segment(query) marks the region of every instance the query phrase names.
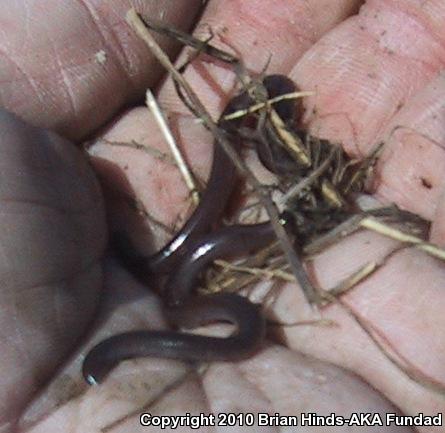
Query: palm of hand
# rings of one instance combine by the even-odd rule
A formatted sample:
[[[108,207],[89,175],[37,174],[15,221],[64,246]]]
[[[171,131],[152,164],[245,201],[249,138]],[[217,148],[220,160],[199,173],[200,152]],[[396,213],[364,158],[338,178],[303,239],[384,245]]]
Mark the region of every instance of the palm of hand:
[[[4,389],[3,423],[13,422],[27,405],[30,409],[24,421],[52,413],[34,428],[59,432],[58,416],[82,413],[74,422],[85,432],[93,425],[107,425],[144,405],[163,413],[203,411],[276,411],[284,414],[305,411],[349,413],[354,410],[385,411],[392,409],[382,397],[347,372],[273,345],[253,359],[240,364],[213,365],[199,378],[177,363],[149,361],[120,367],[112,379],[122,384],[111,383],[84,394],[79,373],[80,357],[76,357],[40,399],[28,406],[36,389],[70,350],[91,320],[101,285],[100,272],[105,239],[105,225],[99,191],[85,162],[69,144],[26,127],[5,115],[0,120],[6,132],[3,137],[4,210],[4,227],[12,227],[3,237],[3,268],[5,285],[0,298],[5,309],[1,317],[6,350],[2,350]],[[411,127],[391,135],[379,169],[377,194],[433,221],[433,234],[440,243],[442,236],[441,174],[445,161],[440,145],[444,138],[442,94],[445,88],[440,71],[443,54],[433,37],[437,16],[414,0],[396,5],[375,2],[364,7],[359,16],[339,24],[357,6],[357,2],[340,1],[328,11],[315,1],[313,16],[291,3],[285,17],[266,1],[256,5],[255,14],[234,2],[224,7],[211,2],[203,19],[217,31],[227,26],[226,36],[239,50],[247,66],[260,70],[268,51],[274,54],[269,71],[287,73],[304,88],[317,90],[317,96],[308,100],[307,119],[314,131],[344,144],[348,150],[364,154],[378,139],[387,138],[397,124]],[[383,269],[345,297],[346,302],[384,336],[389,346],[436,382],[444,382],[441,356],[445,343],[441,325],[443,265],[417,251],[407,250],[394,254]],[[105,64],[93,64],[94,90],[85,95],[73,69],[62,63],[68,58],[85,65],[85,51],[91,58],[99,48],[96,28],[90,25],[78,42],[89,49],[67,54],[62,51],[57,60],[69,98],[56,94],[57,104],[50,104],[36,94],[24,111],[13,91],[5,98],[6,106],[36,123],[54,128],[72,139],[83,135],[110,119],[116,109],[157,79],[160,71],[153,68],[141,43],[128,33],[120,18],[113,26],[105,18],[97,24],[103,35],[113,29],[138,60],[124,57],[112,41]],[[341,327],[291,327],[285,332],[290,347],[359,374],[405,412],[433,414],[444,411],[444,398],[408,379],[390,363],[342,309],[333,305],[323,312],[323,317],[334,319]],[[176,172],[135,151],[101,144],[94,146],[95,155],[128,167],[128,176],[136,194],[157,218],[171,225],[177,205],[187,196]],[[117,264],[109,260],[105,267],[106,303],[119,306],[100,332],[160,325],[161,319],[155,298],[135,284]],[[321,287],[329,287],[367,261],[380,258],[394,248],[394,242],[364,232],[351,237],[320,256],[313,264]],[[210,141],[173,97],[172,88],[164,87],[159,95],[163,106],[176,113],[177,126],[189,158],[205,173],[210,157]],[[162,141],[144,108],[126,112],[104,136],[110,141],[140,141],[162,149]],[[280,320],[294,321],[314,318],[294,285],[284,290],[274,308]],[[203,101],[217,112],[221,102],[215,91],[202,85],[207,76],[197,67],[186,74],[190,82],[202,90]],[[210,65],[210,74],[229,88],[232,84],[229,72]],[[43,65],[28,64],[29,86],[41,81]],[[117,427],[134,431],[137,415]],[[85,12],[73,8],[66,20],[70,23]],[[20,57],[11,39],[9,56],[13,60]],[[9,88],[17,92],[19,82],[10,77]],[[110,414],[110,398],[120,408]],[[163,391],[178,380],[178,385],[165,395]],[[75,395],[70,404],[66,403],[70,388]],[[109,20],[111,9],[98,12]],[[166,9],[174,23],[182,20]],[[64,29],[57,29],[62,39],[68,37]],[[318,42],[314,42],[331,28],[335,28]]]

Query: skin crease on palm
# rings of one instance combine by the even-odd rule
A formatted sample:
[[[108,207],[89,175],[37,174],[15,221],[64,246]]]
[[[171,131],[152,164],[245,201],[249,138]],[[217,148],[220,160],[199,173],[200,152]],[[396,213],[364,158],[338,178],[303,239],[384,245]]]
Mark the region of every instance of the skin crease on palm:
[[[1,114],[2,147],[0,192],[3,206],[0,265],[2,271],[0,373],[0,432],[94,432],[111,425],[107,431],[158,431],[137,425],[140,410],[161,414],[244,412],[347,414],[354,411],[386,413],[397,407],[405,414],[445,412],[445,397],[410,380],[391,363],[340,306],[331,306],[316,314],[308,307],[297,285],[286,286],[273,306],[274,317],[286,322],[323,318],[334,320],[338,327],[296,326],[284,329],[287,348],[270,341],[256,357],[238,364],[214,364],[200,374],[178,362],[149,359],[121,364],[100,387],[87,388],[80,374],[82,356],[93,343],[124,330],[163,327],[158,298],[138,283],[114,260],[105,258],[106,227],[100,190],[86,161],[66,139],[78,141],[92,133],[111,141],[143,143],[165,151],[166,146],[146,108],[122,109],[142,96],[147,86],[156,87],[163,72],[123,20],[130,2],[98,1],[59,2],[54,0],[4,2],[9,5],[0,12],[2,53],[0,94],[2,106],[37,126],[53,129],[66,138],[36,129],[7,114]],[[232,47],[252,71],[260,72],[272,54],[267,73],[285,73],[316,96],[305,99],[305,120],[312,132],[342,144],[352,155],[365,155],[375,143],[385,140],[385,149],[377,168],[374,187],[378,200],[395,203],[432,221],[432,240],[445,244],[445,210],[442,175],[445,167],[445,77],[440,72],[445,66],[444,0],[371,0],[367,2],[340,0],[283,0],[278,8],[274,0],[210,0],[196,30],[203,32],[209,24],[216,35],[214,42],[224,48]],[[344,297],[344,301],[384,338],[388,346],[436,383],[444,385],[445,320],[444,265],[416,250],[406,249],[392,255],[383,268]],[[135,149],[109,146],[99,138],[91,149],[99,176],[117,189],[133,192],[155,218],[173,227],[188,209],[187,192],[175,168]],[[356,233],[315,258],[311,273],[321,287],[329,288],[367,262],[384,257],[396,247],[394,242],[372,233]],[[167,82],[157,94],[196,172],[205,178],[211,159],[211,137],[195,124]],[[234,85],[234,74],[219,65],[195,62],[185,76],[214,115],[219,113]],[[136,8],[187,30],[200,7],[197,1],[152,2],[140,0],[132,3]],[[78,340],[91,325],[102,290],[101,322],[92,330],[93,339],[80,348]],[[129,224],[130,216],[113,202],[108,207],[110,224]],[[153,247],[161,245],[167,234],[155,229]],[[267,176],[251,155],[247,156],[263,180]],[[379,431],[410,432],[410,428],[379,427]],[[253,431],[296,431],[279,427],[257,428]],[[264,284],[252,294],[261,300]],[[164,47],[172,54],[172,45],[163,39]],[[444,430],[422,427],[421,432]],[[364,432],[372,429],[363,427],[350,430]],[[306,431],[331,431],[311,427]]]

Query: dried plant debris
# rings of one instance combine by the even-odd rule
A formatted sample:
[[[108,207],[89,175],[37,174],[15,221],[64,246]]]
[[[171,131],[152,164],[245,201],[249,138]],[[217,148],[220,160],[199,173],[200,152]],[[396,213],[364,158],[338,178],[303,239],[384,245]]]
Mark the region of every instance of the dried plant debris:
[[[186,161],[179,148],[162,112],[151,90],[147,90],[146,95],[146,104],[153,115],[165,139],[169,146],[174,159],[180,171],[186,185],[190,191],[193,202],[196,206],[199,202],[199,191],[196,185],[196,182]]]

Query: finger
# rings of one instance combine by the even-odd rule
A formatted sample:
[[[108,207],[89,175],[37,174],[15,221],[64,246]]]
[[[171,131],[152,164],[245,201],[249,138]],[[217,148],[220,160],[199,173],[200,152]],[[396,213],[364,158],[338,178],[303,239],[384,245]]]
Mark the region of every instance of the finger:
[[[0,362],[1,398],[0,424],[13,420],[25,404],[66,356],[89,322],[96,306],[101,282],[100,258],[103,253],[106,239],[103,205],[95,177],[79,151],[70,143],[53,134],[27,125],[11,114],[0,111],[1,147],[1,180],[0,184],[1,220],[1,238],[0,273],[2,283],[0,293],[0,325],[2,336],[0,347]]]
[[[343,0],[332,2],[314,0],[303,2],[283,1],[278,9],[272,0],[243,2],[239,1],[227,2],[220,0],[210,2],[195,32],[197,36],[208,36],[208,26],[215,36],[210,43],[234,54],[245,63],[249,71],[259,73],[267,66],[266,73],[280,73],[287,74],[300,57],[325,33],[347,17],[356,12],[362,2],[355,0]],[[217,117],[236,83],[236,78],[231,68],[222,65],[197,60],[185,72],[185,77],[195,90],[207,109]],[[160,95],[161,102],[170,111],[188,114],[188,111],[178,99],[171,83],[167,83]],[[181,56],[182,62],[186,56]]]
[[[421,89],[438,74],[445,62],[445,51],[440,41],[445,37],[437,19],[445,14],[445,9],[442,2],[432,2],[426,7],[419,1],[388,1],[374,0],[366,3],[361,9],[359,15],[350,19],[324,37],[297,65],[291,74],[303,88],[315,90],[317,95],[306,99],[306,120],[315,134],[342,144],[348,152],[365,155],[375,143],[379,134],[389,123],[393,117],[405,104],[408,98]]]
[[[132,4],[142,13],[155,18],[167,20],[186,30],[192,25],[194,18],[199,11],[199,1],[154,2],[128,1],[100,1],[60,2],[56,0],[44,0],[36,3],[28,0],[21,0],[2,10],[2,20],[5,24],[1,44],[2,54],[0,79],[2,83],[0,94],[2,105],[35,125],[52,129],[69,138],[78,140],[108,121],[123,105],[134,102],[145,88],[155,86],[163,72],[146,48],[125,23],[125,14]],[[172,56],[178,47],[173,41],[164,39],[161,44]]]
[[[384,139],[385,147],[378,163],[375,184],[375,190],[377,195],[387,201],[394,202],[403,208],[418,214],[428,220],[433,221],[437,224],[444,224],[436,214],[445,185],[443,174],[445,170],[445,106],[443,102],[445,95],[445,75],[440,75],[411,97],[395,116],[391,120],[381,135]]]

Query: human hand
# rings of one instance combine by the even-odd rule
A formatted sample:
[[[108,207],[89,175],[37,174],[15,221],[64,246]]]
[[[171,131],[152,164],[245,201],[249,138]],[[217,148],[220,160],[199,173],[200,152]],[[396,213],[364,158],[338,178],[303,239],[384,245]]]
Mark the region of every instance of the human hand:
[[[224,41],[237,48],[246,64],[258,72],[264,66],[269,52],[273,54],[268,71],[289,74],[304,89],[316,90],[316,96],[306,101],[306,119],[312,130],[342,144],[351,152],[364,154],[380,139],[387,138],[386,150],[379,165],[377,195],[433,220],[436,240],[441,242],[441,180],[443,128],[441,60],[440,49],[431,38],[438,15],[421,8],[420,2],[370,2],[357,17],[341,23],[359,4],[340,0],[335,5],[316,2],[307,10],[288,3],[277,8],[269,3],[210,3],[203,18]],[[392,411],[391,407],[378,393],[350,374],[329,364],[335,364],[358,374],[407,414],[444,412],[443,398],[406,378],[381,352],[340,307],[332,306],[322,311],[322,316],[337,321],[339,328],[293,327],[285,332],[291,348],[326,361],[322,363],[277,346],[270,346],[253,359],[239,364],[216,364],[199,377],[189,373],[179,363],[150,360],[120,366],[106,383],[85,393],[79,374],[80,356],[73,361],[34,404],[29,406],[24,420],[40,419],[35,429],[60,431],[60,415],[83,431],[93,431],[92,425],[105,426],[135,410],[137,414],[115,424],[116,429],[135,431],[141,408],[158,413],[266,411],[292,415],[305,411],[347,413],[354,411]],[[343,298],[349,305],[383,334],[392,348],[405,357],[422,372],[440,383],[443,375],[440,355],[443,347],[441,285],[443,265],[417,251],[409,250],[394,254],[382,270]],[[176,171],[135,150],[113,147],[101,141],[92,148],[95,156],[114,163],[97,165],[103,176],[116,174],[116,166],[127,166],[128,181],[149,212],[167,224],[173,225],[181,202],[185,212],[187,194]],[[119,305],[100,331],[104,336],[125,329],[159,325],[160,317],[154,297],[143,293],[134,281],[112,261],[105,267],[108,301]],[[394,243],[368,232],[350,237],[315,260],[315,275],[321,286],[327,289],[366,262],[384,256],[394,248]],[[66,353],[89,319],[99,285],[97,271],[104,241],[104,222],[100,224],[95,243],[77,249],[85,257],[93,257],[96,274],[88,280],[94,291],[83,296],[84,281],[77,283],[79,297],[74,305],[83,312],[78,332],[66,339],[67,330],[72,328],[65,305],[56,327],[65,340],[63,349],[50,332],[47,348],[37,345],[43,355],[22,370],[31,373],[43,362],[54,359],[54,351]],[[189,160],[193,160],[200,175],[205,172],[211,157],[211,138],[192,122],[167,85],[160,93],[160,100],[166,112],[173,112]],[[146,110],[138,107],[119,118],[104,136],[108,141],[141,142],[165,150],[165,146]],[[202,64],[188,70],[186,77],[216,114],[223,103],[219,82],[227,92],[235,81],[229,70],[207,65],[209,77]],[[295,286],[291,286],[280,295],[274,312],[283,322],[315,318]],[[70,137],[80,137],[112,116],[112,110],[83,128],[82,116],[66,116],[58,121],[52,112],[45,122],[26,112],[29,120],[52,127]],[[25,321],[7,337],[15,342],[18,351],[28,353]],[[97,203],[97,192],[92,181],[85,178],[83,196]],[[106,90],[96,98],[102,100],[121,79],[97,78]],[[148,58],[135,37],[127,46],[127,52]],[[22,407],[30,400],[29,382],[17,382],[26,398],[21,397]],[[388,138],[395,125],[408,125],[413,131],[397,133]],[[142,73],[136,89],[142,94],[149,72]],[[89,238],[94,231],[90,221],[78,237]],[[93,221],[101,221],[99,205],[90,213]],[[3,304],[20,306],[16,299],[8,295]],[[40,251],[48,249],[45,242],[32,240]],[[91,107],[89,98],[73,106]],[[73,399],[67,404],[68,389],[75,390]],[[67,241],[62,235],[56,241],[65,248]],[[53,297],[53,291],[42,289],[46,297]],[[17,308],[26,319],[30,311]],[[23,276],[31,266],[24,261]],[[64,287],[57,288],[62,293],[73,294]],[[11,378],[7,362],[4,377]],[[215,85],[204,86],[211,76]],[[322,35],[337,24],[335,28],[317,42]],[[71,197],[71,191],[65,190],[63,197]],[[53,318],[43,306],[44,316]],[[400,152],[402,145],[410,152]],[[15,315],[5,315],[5,322]],[[25,137],[20,146],[30,141]],[[57,311],[51,302],[50,311]]]

